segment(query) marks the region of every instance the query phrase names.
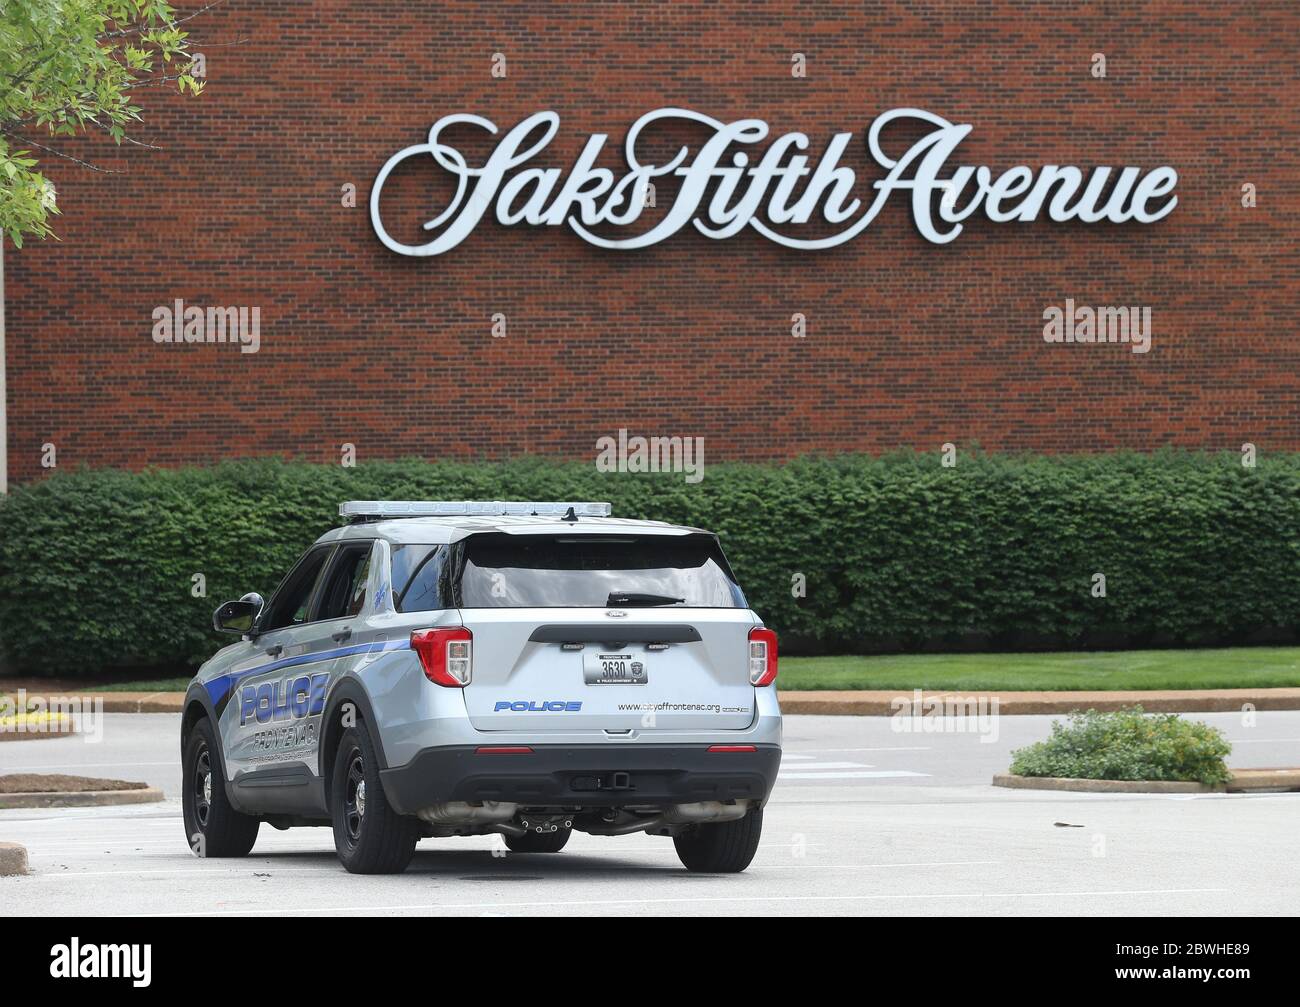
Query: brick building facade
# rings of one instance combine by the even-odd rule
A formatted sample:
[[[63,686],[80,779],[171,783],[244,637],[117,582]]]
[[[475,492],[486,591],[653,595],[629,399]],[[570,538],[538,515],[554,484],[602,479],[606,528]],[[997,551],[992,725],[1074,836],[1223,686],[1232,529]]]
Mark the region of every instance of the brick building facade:
[[[147,92],[139,135],[162,151],[76,140],[60,147],[122,173],[99,174],[43,157],[60,195],[59,238],[6,251],[9,473],[16,482],[40,475],[43,443],[56,444],[58,463],[137,467],[269,454],[336,462],[342,443],[355,444],[358,457],[594,456],[597,437],[631,433],[706,437],[709,459],[784,459],[801,453],[978,443],[985,448],[1063,451],[1165,447],[1300,449],[1297,210],[1300,193],[1300,9],[1293,5],[1118,4],[858,5],[699,3],[611,6],[227,1],[191,22],[210,85],[199,99]],[[610,135],[599,163],[624,174],[623,137],[644,112],[675,105],[723,120],[762,118],[772,129],[750,159],[785,132],[807,133],[814,163],[836,132],[854,133],[843,158],[865,203],[883,171],[868,158],[864,137],[875,116],[910,106],[974,127],[948,165],[1174,167],[1179,205],[1157,223],[993,222],[978,213],[948,245],[920,236],[903,192],[854,240],[817,252],[783,247],[751,229],[715,242],[688,226],[666,241],[634,252],[596,248],[564,227],[505,226],[486,218],[454,249],[429,259],[394,254],[377,239],[366,205],[377,171],[397,149],[422,142],[439,116],[473,112],[507,129],[542,109],[559,113],[559,132],[532,164],[570,170],[591,133]],[[1151,347],[1046,343],[1043,312],[1066,303],[1150,307]],[[183,305],[258,307],[260,349],[155,342],[156,308]],[[412,242],[450,196],[446,176],[432,167],[396,174],[384,216]],[[645,220],[667,213],[674,195],[666,180]],[[684,130],[681,140],[697,149],[709,134]],[[464,149],[488,153],[467,129]],[[1241,205],[1248,182],[1258,205]],[[810,222],[800,236],[830,233]]]

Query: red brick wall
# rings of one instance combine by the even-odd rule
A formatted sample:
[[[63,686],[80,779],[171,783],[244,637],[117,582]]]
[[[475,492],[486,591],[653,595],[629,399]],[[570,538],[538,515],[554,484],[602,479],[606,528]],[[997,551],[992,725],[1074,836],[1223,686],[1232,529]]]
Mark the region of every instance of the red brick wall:
[[[200,100],[147,93],[141,137],[163,145],[163,152],[79,142],[65,147],[124,173],[96,174],[46,158],[63,209],[54,239],[6,253],[10,470],[16,481],[39,475],[41,444],[55,442],[59,466],[172,464],[268,453],[337,461],[339,443],[356,443],[360,459],[402,456],[594,455],[595,438],[627,426],[633,433],[705,436],[708,460],[977,442],[987,449],[1096,450],[1120,447],[1300,448],[1297,232],[1300,9],[1293,4],[1048,4],[856,5],[699,3],[592,9],[534,5],[228,1],[194,23],[211,84]],[[974,126],[954,163],[1175,166],[1180,206],[1156,225],[994,224],[978,215],[954,243],[937,247],[920,238],[898,193],[864,235],[831,251],[793,252],[750,232],[716,243],[688,230],[639,252],[600,251],[562,229],[506,228],[486,219],[458,249],[430,260],[394,256],[374,237],[365,205],[382,162],[448,112],[476,112],[507,128],[538,109],[559,111],[561,132],[538,162],[568,168],[590,132],[610,133],[608,166],[621,169],[624,132],[646,110],[679,104],[722,119],[765,118],[775,135],[801,129],[819,151],[835,130],[855,131],[847,157],[863,189],[878,176],[861,143],[875,114],[910,104]],[[228,346],[156,346],[150,311],[179,297],[195,305],[260,305],[262,350],[245,356]],[[1071,297],[1081,305],[1151,305],[1153,349],[1045,344],[1042,311]],[[492,53],[506,54],[508,78],[490,77]],[[508,337],[491,339],[490,316],[507,315]],[[807,54],[808,77],[791,78],[793,52]],[[1257,208],[1239,205],[1243,182],[1258,186]],[[340,185],[357,185],[357,208],[340,206]],[[807,315],[808,337],[791,338],[793,313]],[[1091,77],[1092,53],[1106,54],[1108,77]]]

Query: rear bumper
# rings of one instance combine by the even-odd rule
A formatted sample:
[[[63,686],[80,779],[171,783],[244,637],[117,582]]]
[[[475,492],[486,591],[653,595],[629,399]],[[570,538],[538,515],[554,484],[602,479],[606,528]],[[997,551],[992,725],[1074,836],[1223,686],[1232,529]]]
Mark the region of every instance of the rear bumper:
[[[425,748],[402,767],[385,770],[380,774],[388,801],[398,813],[411,814],[442,801],[502,801],[534,806],[570,806],[603,807],[638,805],[661,806],[702,801],[766,800],[776,779],[782,751],[776,745],[757,745],[754,752],[709,752],[709,745],[533,745],[527,754],[491,754],[479,752],[480,745]]]

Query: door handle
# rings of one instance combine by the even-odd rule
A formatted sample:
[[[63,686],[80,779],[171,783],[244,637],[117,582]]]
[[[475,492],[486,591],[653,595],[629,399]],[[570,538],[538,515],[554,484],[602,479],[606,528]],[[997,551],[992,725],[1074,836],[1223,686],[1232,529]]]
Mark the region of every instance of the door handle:
[[[348,628],[332,634],[332,640],[338,643],[342,643],[350,638],[352,634],[352,630]]]
[[[266,649],[266,655],[273,657],[278,657],[283,651],[283,645],[278,644]]]

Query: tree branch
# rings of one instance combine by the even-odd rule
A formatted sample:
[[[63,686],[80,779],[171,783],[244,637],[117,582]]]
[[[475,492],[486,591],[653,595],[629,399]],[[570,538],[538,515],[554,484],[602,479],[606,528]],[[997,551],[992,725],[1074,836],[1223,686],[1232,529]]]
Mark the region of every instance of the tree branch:
[[[129,144],[136,146],[153,150],[160,150],[165,149],[160,146],[138,140],[130,136],[123,133],[121,139]],[[95,118],[87,118],[86,121],[91,123],[103,131],[111,136],[111,128]]]
[[[123,173],[117,170],[103,168],[20,135],[4,128],[0,128],[0,132],[13,137],[23,143],[68,160],[97,172],[113,174]]]
[[[182,74],[176,74],[174,75],[164,75],[159,77],[153,78],[138,79],[122,85],[120,90],[125,91],[139,87],[160,85],[172,81],[178,80]]]
[[[96,36],[97,39],[119,38],[134,34],[139,34],[151,29],[153,26],[142,23],[115,31],[102,33]],[[176,19],[168,27],[175,27],[194,19],[209,10],[221,4],[225,0],[214,0],[188,16]]]
[[[55,51],[51,50],[44,55],[32,62],[17,75],[8,82],[9,84],[4,93],[7,94],[21,86],[32,74],[55,55]]]

